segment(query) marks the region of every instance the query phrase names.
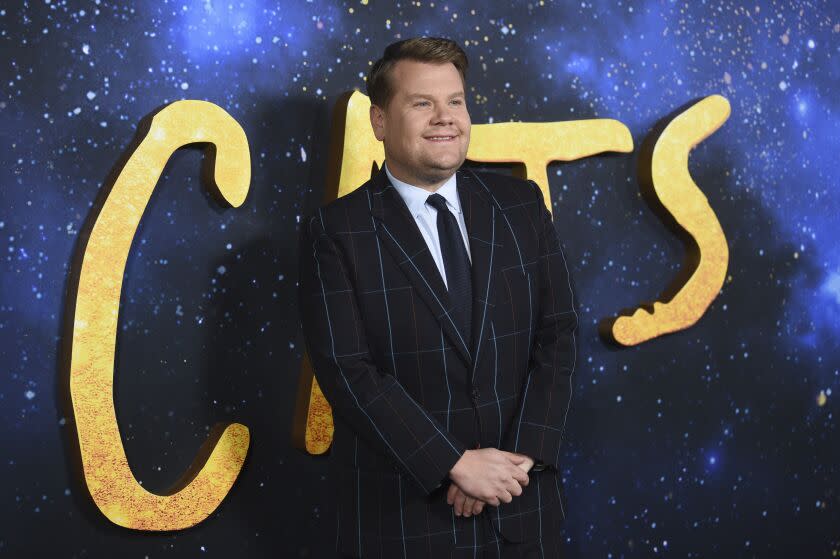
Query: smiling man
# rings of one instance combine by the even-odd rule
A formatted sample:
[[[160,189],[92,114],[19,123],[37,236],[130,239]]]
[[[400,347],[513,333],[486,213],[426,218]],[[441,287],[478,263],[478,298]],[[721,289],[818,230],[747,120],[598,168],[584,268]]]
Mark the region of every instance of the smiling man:
[[[566,261],[541,192],[535,182],[463,168],[471,136],[466,94],[467,56],[454,41],[438,38],[413,38],[389,45],[367,75],[371,125],[386,154],[383,168],[355,191],[321,207],[303,220],[300,241],[300,312],[307,349],[318,382],[333,409],[335,426],[330,462],[336,525],[336,551],[344,557],[561,557],[565,499],[561,475],[561,440],[570,403],[577,317]]]

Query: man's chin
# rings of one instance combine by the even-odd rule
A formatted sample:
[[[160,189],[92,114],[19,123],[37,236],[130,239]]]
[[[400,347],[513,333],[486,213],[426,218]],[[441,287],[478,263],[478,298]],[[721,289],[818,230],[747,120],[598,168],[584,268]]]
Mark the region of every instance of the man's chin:
[[[450,157],[439,158],[427,160],[425,167],[429,174],[440,174],[445,177],[450,175],[464,164],[465,158]]]
[[[448,178],[458,170],[463,162],[462,160],[460,164],[447,166],[438,164],[434,166],[428,166],[423,170],[421,175],[425,180],[429,184],[442,181]]]

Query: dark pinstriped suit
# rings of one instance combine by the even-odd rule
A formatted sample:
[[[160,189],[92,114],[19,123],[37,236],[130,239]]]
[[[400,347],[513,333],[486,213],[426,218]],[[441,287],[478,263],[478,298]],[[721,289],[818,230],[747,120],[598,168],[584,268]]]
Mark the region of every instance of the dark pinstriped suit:
[[[483,548],[493,553],[506,542],[531,542],[538,556],[555,557],[565,505],[560,473],[561,439],[570,402],[577,320],[566,262],[540,189],[535,183],[492,173],[477,173],[463,168],[457,171],[457,188],[468,231],[472,261],[472,340],[464,340],[448,312],[453,307],[438,269],[412,215],[382,168],[364,185],[307,216],[301,226],[299,302],[306,346],[319,384],[333,408],[335,429],[329,464],[335,497],[337,551],[359,557],[482,557]],[[449,471],[466,449],[482,446],[524,453],[547,464],[545,471],[531,471],[529,484],[512,503],[486,507],[478,517],[456,517],[446,501]]]

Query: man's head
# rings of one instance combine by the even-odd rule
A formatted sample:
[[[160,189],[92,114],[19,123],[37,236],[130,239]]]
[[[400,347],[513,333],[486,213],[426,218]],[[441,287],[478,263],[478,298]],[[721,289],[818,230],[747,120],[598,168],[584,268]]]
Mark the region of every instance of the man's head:
[[[465,75],[468,64],[464,51],[453,41],[447,39],[422,37],[403,40],[386,47],[383,57],[372,66],[367,79],[367,89],[371,102],[370,119],[376,138],[383,142],[389,170],[394,176],[408,183],[435,189],[448,179],[464,162],[469,144],[471,123],[466,104]]]

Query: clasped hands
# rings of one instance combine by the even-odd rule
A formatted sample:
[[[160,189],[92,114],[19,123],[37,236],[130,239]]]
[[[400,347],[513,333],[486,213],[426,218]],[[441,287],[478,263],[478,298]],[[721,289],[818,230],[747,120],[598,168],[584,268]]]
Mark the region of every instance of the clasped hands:
[[[481,512],[486,504],[498,507],[502,502],[510,503],[514,496],[521,495],[523,488],[529,484],[528,472],[534,464],[534,460],[528,456],[488,447],[484,448],[466,450],[448,475],[452,481],[447,493],[447,503],[453,506],[456,515],[468,517]]]

